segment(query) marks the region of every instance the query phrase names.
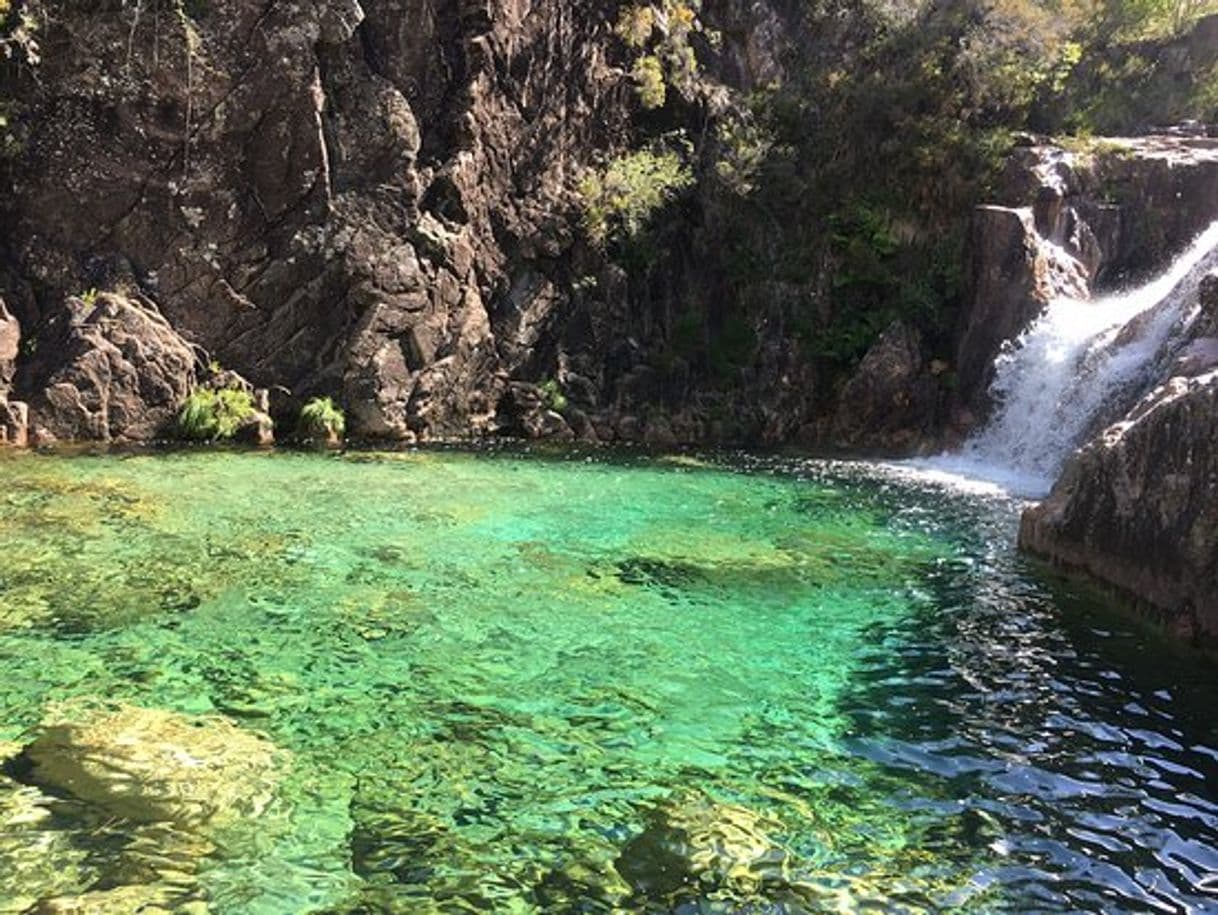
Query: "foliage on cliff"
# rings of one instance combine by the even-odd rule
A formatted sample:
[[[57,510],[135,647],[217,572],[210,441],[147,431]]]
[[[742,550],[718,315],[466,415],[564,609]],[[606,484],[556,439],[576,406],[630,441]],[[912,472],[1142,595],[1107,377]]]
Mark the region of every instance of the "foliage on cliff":
[[[298,433],[304,440],[340,440],[346,432],[346,419],[343,412],[330,397],[316,397],[307,402],[301,411],[298,424]]]
[[[942,357],[949,352],[962,290],[965,233],[971,207],[986,197],[1017,131],[1066,133],[1135,132],[1188,118],[1218,118],[1218,52],[1191,38],[1190,31],[1202,16],[1218,10],[1216,0],[873,0],[807,0],[770,6],[782,12],[781,77],[728,91],[728,103],[712,79],[722,65],[719,5],[696,6],[694,24],[681,36],[700,58],[686,72],[712,75],[667,97],[638,77],[639,65],[668,40],[659,4],[624,5],[616,26],[632,60],[643,108],[665,105],[665,117],[644,122],[644,131],[684,128],[695,141],[702,223],[689,229],[702,249],[685,263],[699,285],[716,289],[715,305],[679,303],[666,320],[669,347],[683,359],[720,375],[729,349],[731,369],[749,364],[767,332],[794,339],[831,375],[855,362],[885,326],[898,318],[916,325]],[[679,250],[652,271],[680,269]]]
[[[584,201],[584,225],[590,236],[600,244],[612,239],[628,239],[637,236],[649,218],[668,201],[692,183],[692,175],[677,151],[661,148],[657,151],[646,149],[622,155],[608,162],[601,168],[588,170],[578,187]]]

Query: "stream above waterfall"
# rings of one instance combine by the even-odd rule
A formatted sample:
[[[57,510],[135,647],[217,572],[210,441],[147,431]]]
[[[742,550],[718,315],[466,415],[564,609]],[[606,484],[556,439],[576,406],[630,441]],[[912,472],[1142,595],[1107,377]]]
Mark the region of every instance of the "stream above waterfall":
[[[1172,653],[1085,592],[1055,581],[1013,548],[1019,503],[1004,496],[962,492],[884,466],[725,454],[661,458],[573,452],[548,456],[440,451],[329,454],[199,452],[0,457],[0,659],[0,746],[14,752],[39,734],[40,722],[100,702],[162,716],[219,716],[276,747],[285,761],[270,802],[217,839],[57,782],[14,759],[0,773],[0,913],[84,891],[145,893],[169,906],[204,902],[215,915],[401,912],[652,912],[975,911],[1174,912],[1218,907],[1218,745],[1211,722],[1218,685],[1213,669]]]

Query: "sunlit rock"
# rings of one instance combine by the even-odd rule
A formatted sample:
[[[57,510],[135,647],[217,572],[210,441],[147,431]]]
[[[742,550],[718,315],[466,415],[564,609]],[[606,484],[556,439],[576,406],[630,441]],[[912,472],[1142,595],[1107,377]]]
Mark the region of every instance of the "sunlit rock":
[[[1131,597],[1181,636],[1218,644],[1218,443],[1218,371],[1195,378],[1175,378],[1149,394],[1123,421],[1110,427],[1072,458],[1048,499],[1024,512],[1020,533],[1020,546],[1072,570],[1082,571]]]
[[[624,847],[614,866],[639,896],[654,900],[679,900],[684,895],[709,893],[726,894],[731,898],[749,898],[784,884],[789,855],[770,835],[780,825],[758,813],[736,805],[722,804],[696,797],[668,805],[654,812],[647,828]]]
[[[120,705],[91,709],[81,706],[60,708],[43,726],[21,756],[29,767],[28,782],[60,791],[136,823],[164,821],[212,831],[259,816],[270,804],[287,757],[267,740],[219,718],[194,718],[167,711]]]

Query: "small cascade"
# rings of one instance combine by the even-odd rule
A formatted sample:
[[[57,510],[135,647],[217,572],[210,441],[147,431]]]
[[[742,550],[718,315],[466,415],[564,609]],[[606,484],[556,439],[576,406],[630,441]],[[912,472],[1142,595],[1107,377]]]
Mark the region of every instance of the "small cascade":
[[[1122,416],[1155,382],[1168,352],[1195,317],[1200,281],[1218,266],[1218,221],[1214,223],[1159,277],[1137,289],[1092,300],[1060,294],[1031,326],[998,357],[990,392],[997,406],[991,420],[956,453],[929,461],[932,468],[993,481],[1021,495],[1036,497],[1048,492],[1069,454],[1102,426]]]

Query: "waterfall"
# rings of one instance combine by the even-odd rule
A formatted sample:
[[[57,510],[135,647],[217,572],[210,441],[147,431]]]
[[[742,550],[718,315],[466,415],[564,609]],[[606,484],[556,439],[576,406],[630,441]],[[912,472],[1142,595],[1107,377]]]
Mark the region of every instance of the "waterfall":
[[[996,406],[990,421],[967,441],[960,452],[923,462],[928,468],[992,481],[1017,494],[1035,497],[1045,494],[1058,476],[1067,457],[1102,425],[1117,419],[1154,383],[1171,346],[1195,318],[1200,281],[1218,265],[1218,220],[1185,250],[1164,274],[1139,288],[1095,299],[1059,297],[997,358],[990,392]]]

